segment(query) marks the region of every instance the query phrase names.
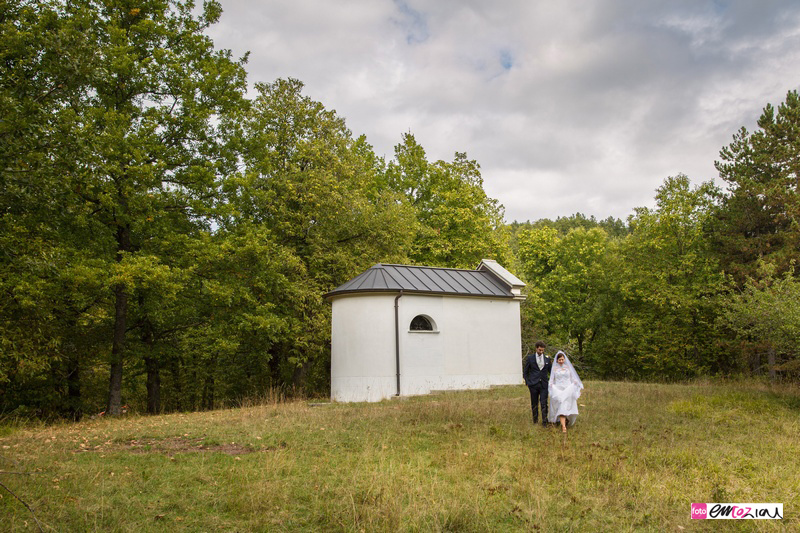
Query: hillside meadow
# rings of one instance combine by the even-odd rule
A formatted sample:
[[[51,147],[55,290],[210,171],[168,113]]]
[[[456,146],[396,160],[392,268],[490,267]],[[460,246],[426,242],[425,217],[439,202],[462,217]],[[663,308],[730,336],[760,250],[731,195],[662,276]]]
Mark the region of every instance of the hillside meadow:
[[[210,412],[88,420],[73,424],[34,426],[6,422],[0,429],[0,513],[3,531],[132,531],[653,531],[712,530],[721,525],[733,531],[783,531],[800,529],[800,395],[796,388],[737,383],[653,384],[587,381],[578,422],[565,439],[559,430],[531,426],[527,389],[523,386],[448,393],[370,404],[331,404],[274,400],[240,408]],[[689,519],[691,502],[783,502],[784,520],[701,521]]]

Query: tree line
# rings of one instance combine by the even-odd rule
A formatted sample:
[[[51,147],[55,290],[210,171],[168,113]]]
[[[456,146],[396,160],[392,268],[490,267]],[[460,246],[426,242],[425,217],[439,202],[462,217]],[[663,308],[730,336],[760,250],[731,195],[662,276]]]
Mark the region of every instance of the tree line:
[[[505,225],[503,207],[485,193],[478,163],[457,151],[451,161],[431,161],[412,133],[401,134],[392,159],[377,156],[364,136],[355,136],[338,114],[304,95],[301,81],[287,78],[248,86],[245,58],[217,49],[204,32],[222,15],[219,2],[206,2],[200,10],[191,1],[16,0],[0,6],[0,415],[76,418],[100,411],[118,415],[126,406],[151,413],[225,406],[267,393],[326,393],[329,376],[330,309],[321,295],[380,261],[473,269],[482,258],[495,258],[529,283],[523,314],[526,343],[535,337],[572,349],[578,362],[599,378],[677,379],[706,374],[767,371],[777,375],[796,373],[797,306],[794,262],[798,249],[798,96],[792,91],[777,110],[767,105],[756,132],[739,131],[716,165],[728,188],[725,192],[708,183],[693,188],[686,176],[669,177],[657,192],[655,209],[638,209],[627,221],[573,217]]]
[[[693,187],[685,174],[666,178],[655,194],[655,208],[636,208],[623,227],[612,219],[598,221],[578,216],[513,225],[516,268],[531,285],[523,314],[528,344],[537,334],[569,349],[589,373],[600,378],[679,379],[711,375],[767,375],[772,379],[796,379],[800,371],[797,345],[800,340],[800,283],[796,270],[800,249],[800,97],[792,90],[777,108],[767,104],[753,132],[740,128],[729,145],[722,148],[715,164],[724,189],[709,181]]]

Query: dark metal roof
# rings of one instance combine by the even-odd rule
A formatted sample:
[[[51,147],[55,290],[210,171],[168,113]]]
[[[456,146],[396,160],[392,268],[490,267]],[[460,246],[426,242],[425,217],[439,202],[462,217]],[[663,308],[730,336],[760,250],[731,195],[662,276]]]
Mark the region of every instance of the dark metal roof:
[[[326,298],[350,293],[373,292],[399,292],[436,294],[509,298],[515,297],[510,288],[493,274],[483,270],[471,270],[418,266],[376,264],[365,272],[340,286],[325,295]]]

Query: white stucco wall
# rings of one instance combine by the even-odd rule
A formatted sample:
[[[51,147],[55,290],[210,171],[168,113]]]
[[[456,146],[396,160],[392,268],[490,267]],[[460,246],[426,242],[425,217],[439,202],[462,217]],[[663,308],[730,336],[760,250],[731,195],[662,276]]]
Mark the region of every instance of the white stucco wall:
[[[454,390],[484,388],[494,385],[522,384],[519,300],[407,294],[399,298],[400,350],[400,395],[426,394],[433,390]],[[334,298],[332,302],[332,333],[331,398],[336,401],[377,401],[396,395],[394,303],[396,294],[361,293]],[[409,332],[410,321],[420,313],[434,320],[436,332]]]

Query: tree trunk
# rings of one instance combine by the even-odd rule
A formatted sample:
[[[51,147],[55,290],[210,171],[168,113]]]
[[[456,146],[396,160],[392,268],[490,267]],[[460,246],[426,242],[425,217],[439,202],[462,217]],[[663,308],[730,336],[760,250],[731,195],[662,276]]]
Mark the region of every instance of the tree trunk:
[[[159,414],[161,410],[160,399],[160,371],[158,361],[153,357],[149,356],[145,358],[145,363],[147,375],[147,412],[152,415]]]
[[[154,337],[152,329],[149,323],[144,326],[143,338],[146,348],[146,353],[144,360],[146,372],[147,406],[147,413],[152,415],[159,414],[161,410],[160,401],[160,365],[158,359],[153,353]]]
[[[775,368],[776,364],[776,355],[774,347],[770,346],[768,350],[768,368],[769,372],[770,382],[774,383],[776,379],[776,372]]]
[[[191,385],[187,397],[188,409],[195,410],[199,410],[198,393],[198,378],[197,371],[195,368],[191,373],[191,375],[188,379],[188,381]]]
[[[182,411],[184,407],[183,386],[182,379],[182,369],[177,359],[174,359],[168,367],[172,380],[170,389],[171,391],[170,398],[174,398],[174,402],[168,406],[168,410],[172,411],[173,410]]]
[[[114,289],[115,305],[115,314],[112,347],[110,362],[110,378],[108,402],[106,411],[107,415],[117,416],[121,414],[121,397],[125,339],[127,323],[128,295],[126,287],[122,284],[118,284]],[[130,251],[130,227],[122,225],[118,228],[117,239],[118,251],[116,261],[120,262],[123,257],[123,252]]]
[[[202,409],[207,410],[214,410],[215,394],[215,380],[213,374],[209,373],[206,377],[202,397]]]
[[[77,351],[73,351],[70,355],[67,362],[67,373],[66,377],[67,383],[67,396],[68,416],[75,421],[79,421],[82,417],[81,400],[80,373],[80,361]]]
[[[297,390],[306,390],[308,372],[311,366],[311,361],[307,360],[297,367],[295,369],[293,373],[292,382],[293,387]]]

